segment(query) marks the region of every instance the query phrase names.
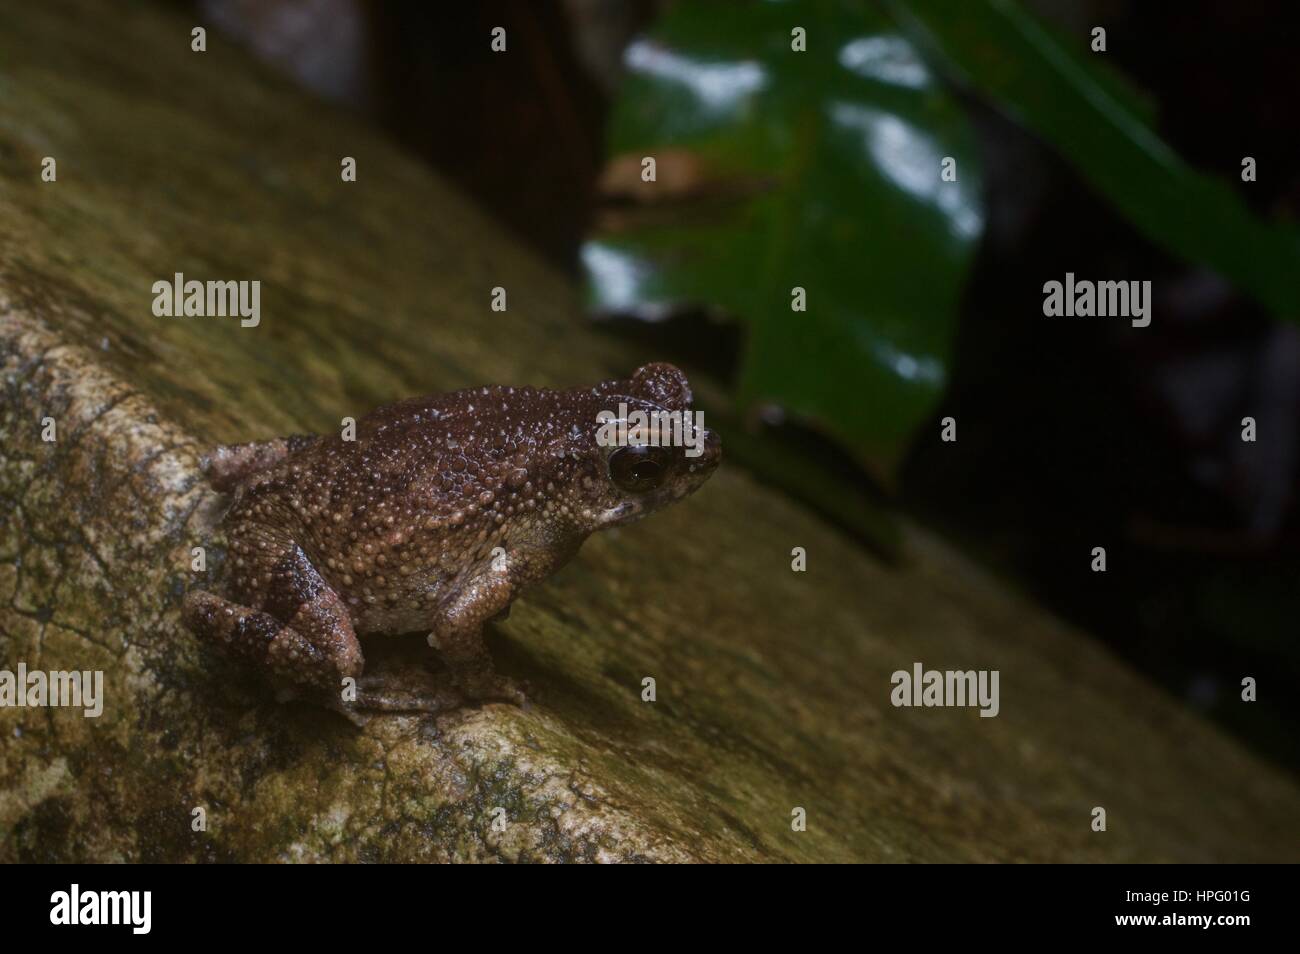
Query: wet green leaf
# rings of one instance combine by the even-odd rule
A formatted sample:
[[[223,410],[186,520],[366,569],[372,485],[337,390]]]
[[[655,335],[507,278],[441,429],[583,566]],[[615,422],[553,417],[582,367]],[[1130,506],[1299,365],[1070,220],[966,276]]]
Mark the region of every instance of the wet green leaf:
[[[1215,269],[1283,318],[1300,319],[1300,285],[1294,277],[1300,269],[1300,237],[1291,227],[1259,221],[1224,182],[1195,172],[1156,135],[1140,108],[1105,67],[1104,55],[1089,52],[1087,35],[1074,44],[1063,42],[1018,4],[1007,0],[890,0],[888,7],[934,61],[948,63],[994,104],[1056,147],[1077,170],[1147,237],[1186,259]]]
[[[628,77],[613,113],[607,188],[626,202],[607,216],[583,253],[592,303],[596,308],[640,312],[686,303],[717,305],[748,324],[739,384],[741,405],[772,401],[808,418],[841,440],[878,474],[886,477],[944,387],[958,299],[973,246],[981,234],[980,179],[968,122],[905,37],[876,7],[863,4],[793,2],[737,5],[678,4],[626,52]],[[642,157],[656,157],[656,182],[641,182]],[[792,28],[806,29],[807,52],[792,51]],[[956,182],[941,178],[943,157],[956,159]],[[806,311],[792,311],[792,288],[806,291]]]

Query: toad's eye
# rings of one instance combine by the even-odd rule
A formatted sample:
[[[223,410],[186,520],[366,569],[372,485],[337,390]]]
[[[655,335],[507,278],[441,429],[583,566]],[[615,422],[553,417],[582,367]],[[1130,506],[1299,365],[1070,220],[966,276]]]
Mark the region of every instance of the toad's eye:
[[[616,449],[609,457],[608,465],[610,477],[616,486],[625,491],[638,494],[652,491],[660,486],[668,473],[668,453],[661,447],[630,445]]]

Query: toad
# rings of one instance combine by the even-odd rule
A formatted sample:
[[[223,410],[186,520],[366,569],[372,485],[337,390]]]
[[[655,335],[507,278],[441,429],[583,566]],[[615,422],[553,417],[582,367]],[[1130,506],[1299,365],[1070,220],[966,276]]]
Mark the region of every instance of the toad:
[[[416,398],[376,409],[356,422],[354,433],[291,437],[217,448],[203,463],[213,487],[234,497],[223,521],[228,541],[225,593],[193,590],[184,598],[183,619],[194,634],[254,663],[279,687],[341,709],[440,709],[469,700],[526,701],[520,684],[496,672],[482,637],[486,622],[504,617],[521,591],[543,580],[572,558],[590,533],[636,520],[689,495],[706,481],[721,461],[720,439],[690,412],[692,394],[684,374],[669,364],[640,367],[630,378],[569,390],[492,386]],[[414,696],[366,683],[360,636],[409,633],[424,630],[448,667],[450,686]],[[611,417],[675,412],[686,423],[682,442],[608,441]]]

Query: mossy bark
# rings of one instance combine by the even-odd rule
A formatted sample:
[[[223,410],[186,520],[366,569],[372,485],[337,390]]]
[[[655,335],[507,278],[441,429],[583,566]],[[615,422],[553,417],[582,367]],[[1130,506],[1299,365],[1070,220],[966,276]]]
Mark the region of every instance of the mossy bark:
[[[214,443],[336,428],[340,419],[407,395],[487,382],[569,386],[626,373],[644,358],[586,326],[573,291],[423,168],[356,123],[305,98],[210,33],[207,54],[190,52],[188,22],[150,5],[28,4],[0,32],[0,666],[105,671],[106,708],[97,720],[68,709],[0,709],[0,860],[1143,860],[1297,860],[1298,788],[1095,646],[919,528],[907,527],[904,564],[889,567],[804,509],[726,465],[696,497],[639,525],[593,537],[576,561],[522,601],[490,637],[501,668],[535,687],[532,709],[493,705],[427,718],[384,715],[360,730],[329,712],[275,701],[253,673],[209,655],[177,622],[194,545],[210,546],[217,573],[222,540],[211,530],[222,503],[197,473],[197,454]],[[893,709],[889,674],[920,660],[930,667],[1001,670],[1001,715],[982,720],[973,709]],[[247,330],[231,319],[154,317],[151,285],[174,275],[262,281],[262,324]],[[374,665],[398,672],[426,650],[418,639],[368,645]],[[508,311],[489,310],[490,288],[507,287]],[[359,181],[340,181],[341,157],[357,158]],[[1091,831],[1092,808],[1106,807],[1109,831]],[[790,571],[794,546],[807,549],[808,572]],[[40,180],[43,157],[57,159],[57,182]],[[657,679],[657,702],[641,701],[645,676]],[[56,420],[57,441],[40,439],[44,417]],[[807,831],[792,831],[794,808],[807,810]],[[191,830],[201,806],[208,830]]]

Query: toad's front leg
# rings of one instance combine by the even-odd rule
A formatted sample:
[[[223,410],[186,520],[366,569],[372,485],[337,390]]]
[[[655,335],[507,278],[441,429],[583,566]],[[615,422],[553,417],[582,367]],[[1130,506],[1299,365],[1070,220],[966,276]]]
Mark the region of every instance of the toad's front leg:
[[[506,701],[522,706],[528,701],[522,684],[496,672],[491,656],[483,640],[483,630],[486,623],[492,620],[505,618],[513,601],[525,587],[545,577],[577,551],[575,547],[559,553],[531,550],[513,550],[496,560],[484,563],[471,578],[440,606],[439,615],[429,636],[429,645],[439,650],[450,668],[456,686],[473,699]]]

